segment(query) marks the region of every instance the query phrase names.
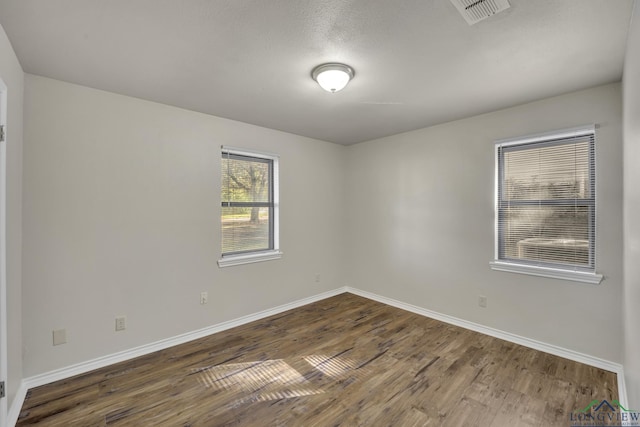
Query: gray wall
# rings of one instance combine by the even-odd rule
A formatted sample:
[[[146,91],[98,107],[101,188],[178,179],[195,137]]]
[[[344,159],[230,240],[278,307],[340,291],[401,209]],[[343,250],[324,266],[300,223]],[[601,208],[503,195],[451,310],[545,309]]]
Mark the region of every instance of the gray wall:
[[[625,184],[624,189],[625,281],[624,286],[625,344],[624,363],[629,401],[632,408],[640,408],[640,167],[638,163],[640,156],[640,7],[636,1],[628,40],[623,82],[624,118],[624,174]]]
[[[352,146],[348,151],[347,184],[348,236],[350,259],[347,282],[355,287],[442,313],[615,362],[622,362],[621,307],[622,283],[622,175],[621,84],[611,84]],[[492,271],[489,266],[494,254],[494,140],[573,127],[591,123],[598,123],[597,138],[597,269],[606,279],[598,286],[510,273]],[[488,307],[482,310],[477,303],[479,294],[488,296]]]
[[[25,89],[24,246],[23,313],[25,376],[30,376],[184,333],[340,287],[343,279],[343,201],[344,150],[342,146],[26,74]],[[228,145],[280,154],[281,236],[283,259],[221,269],[216,264],[220,254],[220,145]],[[66,328],[68,344],[52,347],[52,329]],[[128,330],[114,333],[114,316],[127,315]],[[209,304],[199,305],[200,291],[209,291]],[[315,282],[316,273],[322,274],[320,283]]]
[[[21,264],[22,238],[22,172],[23,140],[23,88],[24,74],[5,33],[0,25],[0,77],[7,87],[7,180],[6,184],[7,200],[7,218],[6,222],[7,238],[7,308],[8,330],[8,377],[7,381],[8,393],[8,404],[10,407],[22,377],[22,363],[21,280],[22,268]]]

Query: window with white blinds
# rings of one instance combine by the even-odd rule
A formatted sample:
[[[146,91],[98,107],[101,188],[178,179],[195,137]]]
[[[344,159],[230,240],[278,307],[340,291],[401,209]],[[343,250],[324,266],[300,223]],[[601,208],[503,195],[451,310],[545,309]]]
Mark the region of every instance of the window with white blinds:
[[[222,152],[221,222],[222,234],[222,242],[221,246],[222,258],[218,263],[222,266],[265,260],[264,255],[271,257],[278,249],[278,193],[277,184],[278,160],[277,156],[223,147]],[[230,259],[243,262],[229,262]]]
[[[595,252],[596,238],[595,227],[596,205],[595,182],[595,126],[590,126],[556,133],[505,141],[496,142],[497,178],[496,261],[502,265],[506,263],[522,265],[528,267],[584,273],[595,273]]]

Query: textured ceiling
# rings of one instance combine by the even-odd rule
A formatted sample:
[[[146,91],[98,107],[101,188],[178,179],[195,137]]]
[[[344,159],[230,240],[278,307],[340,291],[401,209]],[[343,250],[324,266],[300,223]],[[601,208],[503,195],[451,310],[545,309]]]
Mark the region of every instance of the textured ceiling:
[[[35,74],[333,142],[351,144],[499,109],[621,79],[632,0],[510,0],[512,8],[470,27],[448,0],[106,0],[0,0],[0,22],[8,35],[25,72]],[[326,62],[344,62],[355,68],[356,78],[340,93],[323,92],[309,76],[314,66]]]

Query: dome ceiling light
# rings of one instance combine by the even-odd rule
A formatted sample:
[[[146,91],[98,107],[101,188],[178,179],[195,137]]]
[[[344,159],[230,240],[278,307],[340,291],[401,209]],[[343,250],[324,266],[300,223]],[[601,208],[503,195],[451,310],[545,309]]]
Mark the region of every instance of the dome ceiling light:
[[[325,90],[332,93],[342,90],[354,76],[355,74],[354,70],[349,66],[341,63],[325,63],[314,68],[311,74],[312,78]]]

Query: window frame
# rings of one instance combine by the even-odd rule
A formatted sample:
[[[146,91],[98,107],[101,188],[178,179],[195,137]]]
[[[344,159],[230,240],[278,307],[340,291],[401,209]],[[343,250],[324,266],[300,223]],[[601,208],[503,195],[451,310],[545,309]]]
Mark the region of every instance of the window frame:
[[[596,273],[596,215],[597,205],[596,188],[595,149],[596,125],[588,125],[575,128],[495,141],[495,216],[494,231],[495,235],[494,254],[494,260],[490,262],[490,267],[494,270],[589,283],[594,284],[599,284],[604,276]],[[503,211],[509,206],[519,205],[524,206],[531,205],[533,201],[502,201],[502,192],[504,184],[503,167],[503,156],[505,151],[533,149],[539,147],[568,144],[571,138],[591,136],[589,151],[589,180],[591,188],[591,198],[582,200],[579,206],[586,206],[589,210],[589,267],[550,262],[521,260],[503,256],[504,244],[503,232],[501,228]],[[548,199],[538,199],[538,206],[566,206],[561,201]]]
[[[258,162],[270,163],[270,175],[269,202],[231,202],[222,200],[222,179],[220,190],[220,220],[222,220],[222,208],[227,207],[269,207],[269,248],[264,249],[225,253],[222,252],[222,231],[221,234],[220,247],[221,255],[218,261],[219,268],[225,267],[272,260],[278,259],[282,257],[282,252],[280,251],[279,232],[279,156],[275,154],[227,146],[222,146],[221,149],[220,165],[225,156],[244,158]],[[221,170],[221,178],[225,172]]]

